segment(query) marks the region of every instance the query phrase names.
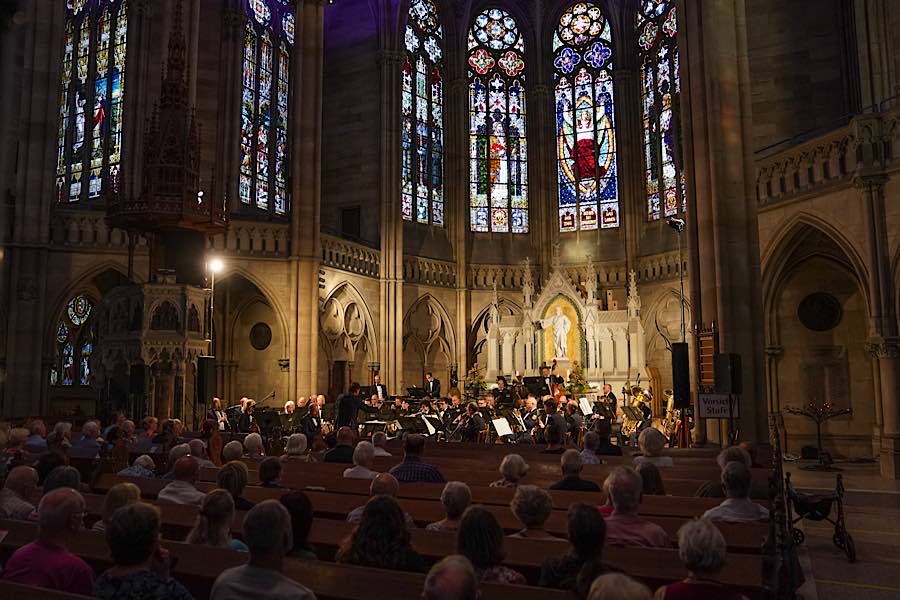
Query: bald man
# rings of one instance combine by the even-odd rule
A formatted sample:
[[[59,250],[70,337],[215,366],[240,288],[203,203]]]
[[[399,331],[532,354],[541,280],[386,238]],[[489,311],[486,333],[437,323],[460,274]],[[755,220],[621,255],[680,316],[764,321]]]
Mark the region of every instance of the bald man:
[[[3,488],[0,492],[0,518],[6,518],[22,520],[27,520],[36,508],[32,502],[35,495],[39,479],[38,472],[34,468],[27,466],[16,466],[9,472]]]
[[[176,461],[173,470],[173,480],[160,491],[157,497],[157,501],[177,504],[194,505],[199,506],[206,494],[196,489],[195,485],[199,475],[199,464],[192,456],[184,456]]]
[[[396,497],[399,492],[399,482],[395,477],[388,473],[381,473],[372,480],[370,487],[370,497],[385,496]],[[353,524],[358,524],[361,520],[365,505],[352,509],[347,517],[347,522]],[[412,517],[408,513],[404,512],[407,527],[411,529],[415,527],[415,523]]]
[[[89,596],[93,590],[93,570],[82,560],[67,549],[69,545],[82,529],[86,503],[80,493],[70,488],[59,488],[44,495],[38,506],[38,540],[19,548],[6,563],[2,576],[6,581]]]
[[[478,580],[471,562],[466,557],[459,555],[451,555],[446,557],[432,567],[427,576],[420,600],[477,600],[481,596],[478,587]]]

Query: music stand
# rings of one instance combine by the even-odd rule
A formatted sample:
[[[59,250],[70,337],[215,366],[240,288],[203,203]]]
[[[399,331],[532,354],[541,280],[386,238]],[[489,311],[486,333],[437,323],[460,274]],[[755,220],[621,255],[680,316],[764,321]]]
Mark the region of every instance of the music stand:
[[[427,394],[427,392],[424,388],[420,387],[408,387],[407,392],[408,396],[415,399],[420,399],[424,398]]]
[[[630,419],[639,422],[645,420],[642,413],[638,411],[633,407],[629,406],[623,406],[622,409],[624,414]]]
[[[359,424],[359,438],[371,439],[375,433],[380,432],[387,434],[388,428],[388,423],[384,421],[367,421]]]
[[[547,386],[543,378],[538,376],[532,376],[523,378],[523,384],[528,391],[537,398],[547,395],[550,395],[550,391]]]
[[[428,434],[428,430],[423,420],[419,417],[397,417],[397,421],[401,429],[406,433],[417,433]]]

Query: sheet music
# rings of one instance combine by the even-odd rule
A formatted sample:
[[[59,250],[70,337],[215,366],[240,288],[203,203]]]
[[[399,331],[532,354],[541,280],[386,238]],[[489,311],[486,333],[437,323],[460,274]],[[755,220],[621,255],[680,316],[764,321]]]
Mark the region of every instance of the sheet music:
[[[506,436],[512,436],[513,434],[508,422],[505,418],[500,418],[496,419],[492,419],[492,423],[499,437]]]
[[[420,416],[420,417],[425,424],[429,435],[434,435],[436,431],[435,427],[430,423],[424,415]]]
[[[580,397],[579,400],[579,405],[580,409],[584,416],[590,416],[593,412],[593,408],[587,397]]]

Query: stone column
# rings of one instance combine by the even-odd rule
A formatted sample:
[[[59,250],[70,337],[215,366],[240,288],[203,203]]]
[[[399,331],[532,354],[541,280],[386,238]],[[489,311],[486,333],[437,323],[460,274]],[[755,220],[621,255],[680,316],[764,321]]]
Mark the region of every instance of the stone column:
[[[620,219],[620,237],[625,247],[625,273],[637,270],[641,232],[647,223],[647,213],[643,166],[643,124],[640,109],[641,105],[640,82],[634,70],[622,69],[622,62],[625,57],[620,54],[617,58],[619,67],[614,74],[616,97],[616,139],[618,156]],[[602,260],[607,257],[598,257]]]
[[[403,261],[403,221],[400,217],[400,116],[401,66],[405,56],[402,51],[380,50],[377,58],[381,76],[381,163],[380,167],[381,183],[379,190],[381,211],[380,305],[379,346],[381,350],[382,380],[388,387],[389,393],[394,394],[404,389],[403,372],[403,284],[404,280]]]
[[[468,286],[468,274],[469,254],[467,240],[469,229],[468,114],[468,85],[465,77],[456,77],[450,81],[445,90],[445,102],[447,109],[444,116],[445,143],[445,210],[446,220],[453,246],[456,274],[456,354],[453,359],[464,374],[469,368],[468,359],[469,335],[471,319],[471,296]]]
[[[688,186],[690,192],[687,243],[691,277],[691,299],[699,326],[717,325],[720,351],[741,355],[744,376],[741,406],[741,429],[746,438],[761,442],[768,441],[765,403],[761,289],[758,228],[750,110],[751,106],[745,6],[740,2],[686,2],[681,14],[685,29],[682,66],[686,76],[682,100]]]
[[[233,115],[234,118],[219,118],[216,128],[215,148],[218,159],[213,166],[213,181],[209,184],[216,200],[227,206],[229,212],[240,209],[240,201],[238,192],[239,178],[239,155],[234,150],[240,146],[240,121],[239,116],[241,109],[244,26],[248,18],[243,8],[228,0],[229,4],[222,10],[221,38],[219,52],[219,85],[220,93],[217,99],[217,106],[220,115]],[[294,56],[298,58],[302,50],[299,44]],[[302,30],[303,22],[297,18],[298,28]],[[292,77],[299,71],[293,70]]]
[[[550,87],[544,84],[537,84],[529,90],[531,96],[527,103],[530,110],[527,114],[528,144],[528,160],[529,176],[528,181],[530,234],[543,281],[548,280],[553,246],[559,238],[558,216],[558,192],[553,191],[556,187],[556,167],[554,118],[555,110],[553,95]]]
[[[882,403],[882,423],[880,457],[881,476],[890,479],[900,479],[900,338],[874,339],[867,344],[867,349],[877,362]]]
[[[292,60],[291,123],[292,152],[291,159],[292,185],[292,253],[291,260],[293,317],[295,342],[290,385],[294,397],[298,397],[304,390],[319,389],[321,382],[317,381],[318,368],[319,304],[318,273],[321,257],[320,225],[321,179],[323,54],[324,4],[322,0],[307,0],[299,5],[297,16],[297,39]]]
[[[151,368],[153,379],[153,394],[155,415],[160,421],[172,417],[172,411],[174,407],[175,397],[175,369],[171,362],[167,362],[155,363]]]

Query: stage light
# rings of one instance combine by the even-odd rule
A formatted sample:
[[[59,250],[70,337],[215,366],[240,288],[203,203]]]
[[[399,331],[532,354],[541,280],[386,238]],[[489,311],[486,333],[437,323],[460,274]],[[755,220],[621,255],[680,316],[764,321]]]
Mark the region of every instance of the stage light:
[[[224,264],[221,258],[211,258],[208,263],[210,272],[214,274],[219,273],[224,269]]]

